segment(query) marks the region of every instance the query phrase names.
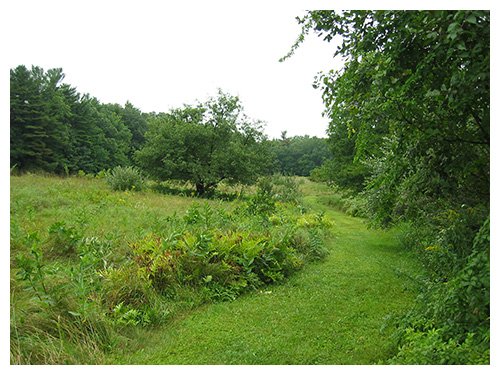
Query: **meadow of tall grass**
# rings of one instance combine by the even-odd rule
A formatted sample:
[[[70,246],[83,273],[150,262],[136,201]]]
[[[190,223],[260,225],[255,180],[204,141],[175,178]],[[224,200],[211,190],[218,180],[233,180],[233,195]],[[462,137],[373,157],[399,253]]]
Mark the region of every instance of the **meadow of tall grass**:
[[[186,189],[184,194],[170,195],[159,192],[157,186],[147,183],[139,189],[133,185],[128,189],[116,189],[103,178],[83,175],[65,178],[32,174],[10,177],[10,364],[104,364],[109,353],[130,341],[130,330],[162,326],[181,314],[206,303],[234,300],[240,295],[286,279],[307,264],[324,258],[327,253],[322,241],[331,234],[333,223],[325,214],[314,214],[300,198],[295,181],[274,176],[263,180],[250,194],[241,195],[241,188],[225,193],[224,200],[197,198]]]

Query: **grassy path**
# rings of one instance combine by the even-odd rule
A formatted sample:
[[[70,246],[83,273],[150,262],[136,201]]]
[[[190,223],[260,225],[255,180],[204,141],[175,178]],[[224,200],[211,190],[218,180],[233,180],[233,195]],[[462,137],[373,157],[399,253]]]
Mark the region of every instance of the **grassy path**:
[[[287,281],[256,293],[247,294],[230,303],[208,304],[173,322],[165,328],[149,331],[137,330],[137,339],[128,346],[127,353],[116,354],[111,361],[117,364],[293,364],[299,365],[320,364],[372,364],[392,356],[395,349],[390,337],[390,326],[391,318],[406,311],[411,305],[415,296],[412,290],[411,276],[419,272],[418,266],[400,249],[393,233],[369,230],[361,219],[351,217],[319,204],[315,196],[307,196],[308,200],[316,211],[321,209],[337,222],[336,236],[327,244],[331,252],[325,261],[309,265]]]

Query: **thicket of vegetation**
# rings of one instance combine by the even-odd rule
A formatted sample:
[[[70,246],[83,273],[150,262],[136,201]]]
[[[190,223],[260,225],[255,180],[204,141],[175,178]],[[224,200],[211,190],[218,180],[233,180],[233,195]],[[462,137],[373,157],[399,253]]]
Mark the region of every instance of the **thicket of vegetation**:
[[[403,244],[418,256],[433,274],[426,282],[416,306],[400,324],[400,352],[393,363],[484,363],[489,361],[490,288],[489,275],[490,114],[490,11],[473,11],[347,11],[340,14],[332,11],[312,11],[299,21],[303,26],[303,32],[293,49],[299,46],[305,34],[313,30],[326,41],[342,39],[342,43],[335,54],[346,60],[343,70],[319,74],[314,85],[324,93],[325,113],[331,120],[328,132],[333,159],[312,173],[315,178],[336,184],[361,198],[373,226],[386,227],[401,226]]]

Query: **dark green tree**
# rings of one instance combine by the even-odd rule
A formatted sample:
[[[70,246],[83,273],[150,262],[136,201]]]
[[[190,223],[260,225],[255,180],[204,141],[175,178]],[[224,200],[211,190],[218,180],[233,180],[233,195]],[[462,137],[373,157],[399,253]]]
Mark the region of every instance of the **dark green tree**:
[[[109,169],[119,165],[125,166],[130,163],[128,156],[131,149],[131,145],[132,133],[125,125],[122,118],[112,110],[112,106],[102,104],[98,106],[97,117],[97,124],[102,131],[104,136],[103,141],[103,147],[106,149],[108,157],[106,163]]]
[[[340,36],[343,42],[335,54],[346,61],[343,70],[321,74],[314,85],[322,90],[327,114],[331,119],[330,133],[333,147],[338,147],[337,133],[344,133],[349,137],[355,135],[354,161],[363,161],[370,167],[369,194],[374,222],[385,225],[404,217],[423,214],[426,204],[432,212],[437,201],[472,207],[489,202],[489,45],[490,35],[488,11],[347,11],[340,14],[330,11],[311,11],[301,21],[304,35],[312,29],[327,41]]]
[[[159,180],[178,179],[192,182],[196,187],[197,193],[201,195],[214,188],[221,182],[248,184],[255,182],[255,179],[269,168],[270,156],[260,124],[248,120],[243,113],[243,109],[238,98],[219,91],[217,97],[210,98],[206,103],[173,110],[169,113],[150,118],[146,135],[146,145],[136,153],[138,164],[153,177]]]
[[[10,70],[10,161],[11,167],[16,166],[21,169],[26,169],[41,166],[41,159],[44,154],[39,151],[43,151],[43,140],[38,140],[44,136],[41,122],[43,108],[41,105],[39,84],[33,78],[32,74],[23,64],[14,69]]]
[[[316,137],[302,136],[287,137],[283,131],[281,139],[275,139],[270,142],[273,151],[277,157],[278,164],[277,168],[281,173],[286,175],[309,176],[312,170],[322,165],[325,160],[331,157],[326,139]]]
[[[68,137],[68,124],[63,121],[68,113],[68,109],[64,102],[60,89],[60,84],[64,76],[61,69],[52,69],[45,73],[41,68],[33,66],[31,70],[22,65],[10,71],[10,126],[11,166],[16,165],[21,170],[34,170],[61,171],[61,166],[65,164],[68,151],[67,147]]]
[[[343,190],[358,193],[362,191],[365,187],[365,179],[370,175],[370,170],[356,155],[356,147],[357,133],[353,132],[349,133],[348,129],[344,126],[337,126],[331,125],[328,131],[329,137],[328,144],[331,155],[322,165],[314,170],[313,177],[318,180],[339,187]]]
[[[99,105],[98,100],[87,95],[80,97],[79,93],[75,93],[76,97],[72,105],[71,132],[71,148],[72,173],[81,170],[87,173],[94,173],[111,167],[107,164],[109,157],[108,152],[104,146],[104,132],[98,125],[98,107]]]
[[[120,165],[130,165],[134,151],[144,144],[144,135],[146,127],[145,115],[127,102],[124,109],[117,105],[102,104],[95,98],[85,95],[80,95],[75,88],[63,83],[65,76],[60,68],[45,70],[34,65],[30,70],[21,65],[10,71],[10,139],[11,167],[15,165],[18,170],[45,171],[60,173],[73,173],[82,170],[89,173],[93,173]]]
[[[71,115],[70,111],[70,107],[65,100],[64,92],[69,86],[61,83],[65,76],[60,68],[49,69],[44,76],[40,77],[43,83],[42,90],[42,100],[44,104],[44,113],[43,120],[47,136],[46,141],[46,145],[51,151],[50,156],[48,159],[50,172],[63,173],[69,164],[70,144],[70,133],[71,125],[69,121]]]
[[[129,157],[131,162],[133,162],[133,156],[135,152],[143,147],[145,143],[145,133],[147,129],[147,115],[142,113],[139,109],[134,107],[128,100],[123,108],[118,104],[109,105],[109,108],[115,112],[121,119],[124,125],[128,128],[132,135],[130,143]]]

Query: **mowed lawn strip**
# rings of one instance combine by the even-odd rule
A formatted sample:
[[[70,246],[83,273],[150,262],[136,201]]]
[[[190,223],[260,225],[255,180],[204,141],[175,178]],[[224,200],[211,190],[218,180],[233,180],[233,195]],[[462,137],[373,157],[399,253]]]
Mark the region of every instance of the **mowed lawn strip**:
[[[314,209],[321,209],[337,222],[336,235],[326,245],[331,251],[325,261],[309,265],[285,282],[243,296],[234,301],[205,305],[177,319],[164,328],[152,330],[137,330],[137,338],[123,352],[110,358],[112,364],[216,364],[299,365],[322,364],[329,365],[352,364],[374,364],[395,354],[396,347],[391,337],[391,326],[396,316],[403,314],[410,309],[415,296],[413,278],[421,271],[416,263],[400,248],[394,233],[367,229],[362,219],[351,217],[318,204],[315,197],[307,197]]]

